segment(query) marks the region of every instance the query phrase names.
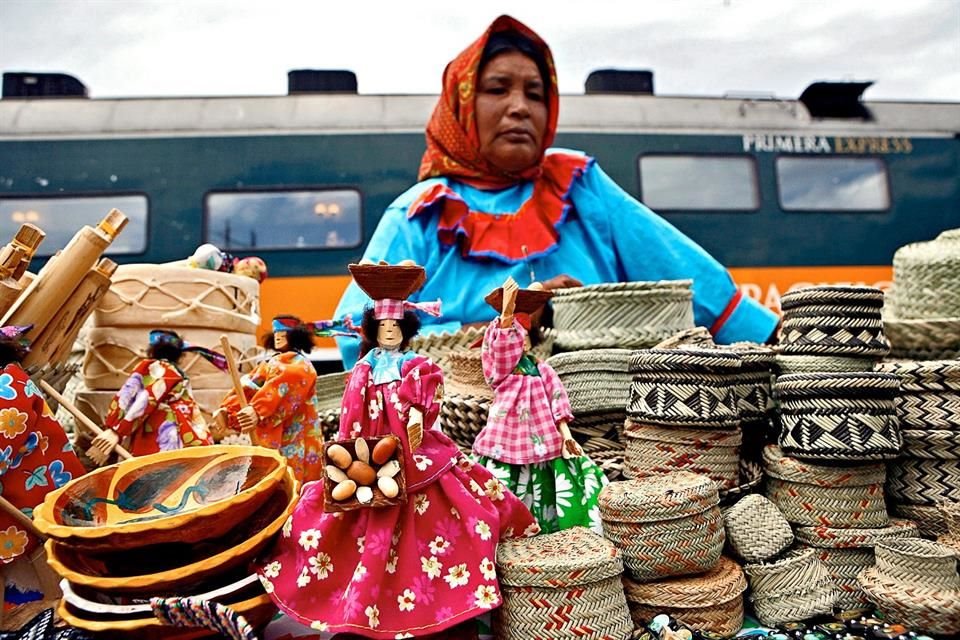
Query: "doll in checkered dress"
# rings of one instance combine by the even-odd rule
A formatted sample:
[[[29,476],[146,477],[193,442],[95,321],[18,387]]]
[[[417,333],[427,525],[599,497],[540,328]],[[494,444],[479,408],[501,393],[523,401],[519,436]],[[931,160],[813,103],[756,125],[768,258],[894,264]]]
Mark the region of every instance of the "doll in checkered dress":
[[[473,451],[479,462],[485,466],[530,508],[544,532],[549,533],[575,526],[587,526],[602,533],[597,501],[601,488],[608,482],[602,471],[582,450],[571,435],[568,424],[573,417],[568,397],[557,374],[549,364],[537,360],[531,353],[531,336],[538,329],[531,329],[530,314],[540,309],[552,294],[534,287],[522,291],[511,277],[501,287],[485,299],[501,313],[487,327],[483,341],[482,360],[485,379],[495,392],[489,412],[487,424],[474,442]]]

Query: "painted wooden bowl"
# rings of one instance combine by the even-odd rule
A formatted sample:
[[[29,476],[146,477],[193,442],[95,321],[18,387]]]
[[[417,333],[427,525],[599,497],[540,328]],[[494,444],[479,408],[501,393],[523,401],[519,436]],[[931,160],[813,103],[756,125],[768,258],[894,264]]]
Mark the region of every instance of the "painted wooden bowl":
[[[190,544],[175,542],[126,550],[95,552],[68,546],[50,539],[46,542],[47,560],[54,571],[73,585],[91,588],[102,592],[144,597],[161,597],[180,594],[228,573],[236,567],[245,567],[273,540],[292,513],[298,499],[299,484],[288,466],[284,478],[261,508],[221,538]]]
[[[64,580],[60,583],[64,594],[58,608],[58,613],[69,625],[111,638],[129,638],[137,640],[173,639],[182,640],[211,637],[218,637],[215,631],[204,629],[172,627],[164,624],[153,615],[150,604],[115,605],[98,602],[96,593],[80,594]],[[278,610],[254,574],[212,591],[191,596],[201,600],[211,600],[222,603],[241,615],[256,629],[262,629],[273,617]]]
[[[119,550],[173,542],[192,543],[222,537],[262,507],[284,477],[287,462],[279,452],[260,447],[224,446],[214,445],[183,449],[134,458],[95,471],[72,481],[48,495],[34,514],[35,525],[47,536],[65,544],[88,550]]]

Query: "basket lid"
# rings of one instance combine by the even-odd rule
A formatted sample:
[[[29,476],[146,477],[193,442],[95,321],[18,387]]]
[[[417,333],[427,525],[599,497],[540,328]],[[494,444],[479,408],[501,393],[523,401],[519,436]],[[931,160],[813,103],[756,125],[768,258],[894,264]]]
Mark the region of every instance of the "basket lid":
[[[635,373],[639,372],[674,371],[714,373],[735,373],[741,368],[741,358],[737,353],[724,349],[683,348],[669,349],[656,349],[635,350],[630,361],[630,371]]]
[[[548,362],[559,375],[575,374],[587,371],[607,371],[628,374],[633,350],[608,348],[609,349],[590,349],[557,354],[550,357]]]
[[[518,289],[515,302],[515,313],[533,314],[542,308],[553,296],[554,292],[546,290],[528,289]],[[502,311],[503,287],[499,287],[486,295],[484,299],[498,314]]]
[[[955,384],[960,384],[960,360],[930,360],[928,361],[910,361],[884,362],[877,365],[876,371],[894,374],[900,377],[905,386],[909,384],[927,384],[934,383],[941,384],[951,382]]]
[[[883,307],[884,299],[884,294],[882,290],[872,287],[844,286],[820,286],[802,288],[787,292],[781,298],[781,309],[786,312],[808,306],[831,306],[838,307],[838,310],[844,307],[867,307],[879,309]]]
[[[555,300],[564,300],[606,293],[616,293],[637,294],[643,297],[647,295],[675,297],[682,300],[692,299],[692,280],[664,280],[660,281],[637,281],[595,284],[555,290]]]
[[[762,454],[764,466],[767,475],[775,479],[819,486],[827,489],[843,487],[884,484],[886,476],[886,468],[884,464],[867,464],[852,466],[842,466],[834,467],[808,463],[785,455],[777,445],[766,445]]]
[[[802,526],[796,528],[795,534],[798,541],[814,547],[840,549],[873,548],[878,541],[891,538],[904,538],[919,537],[919,532],[916,524],[912,521],[904,519],[891,519],[887,527],[862,529],[838,528],[823,526]]]
[[[900,387],[900,378],[892,373],[874,372],[823,372],[821,373],[805,373],[785,374],[778,377],[775,383],[776,392],[781,399],[798,398],[893,398]]]
[[[359,288],[374,300],[392,299],[397,300],[406,300],[410,295],[421,287],[425,280],[425,271],[423,267],[418,265],[392,265],[384,263],[378,264],[351,264],[347,267]]]
[[[602,519],[615,522],[655,522],[675,519],[701,513],[720,504],[717,484],[709,477],[685,471],[675,471],[666,474],[610,483],[601,490],[598,501]]]
[[[722,555],[717,564],[708,572],[692,576],[675,577],[644,583],[635,582],[625,575],[622,580],[628,601],[637,602],[649,606],[677,609],[697,609],[717,606],[740,596],[747,588],[747,582],[742,568],[735,562]]]
[[[513,586],[537,586],[561,588],[592,583],[621,574],[624,569],[619,552],[613,544],[585,527],[574,527],[559,532],[530,538],[520,538],[504,541],[498,545],[496,563],[501,583]]]
[[[677,427],[668,427],[652,424],[648,424],[628,418],[625,422],[623,436],[628,439],[634,439],[666,444],[680,444],[695,448],[699,452],[721,447],[738,447],[742,444],[743,434],[741,429],[728,430],[718,429],[689,429]]]

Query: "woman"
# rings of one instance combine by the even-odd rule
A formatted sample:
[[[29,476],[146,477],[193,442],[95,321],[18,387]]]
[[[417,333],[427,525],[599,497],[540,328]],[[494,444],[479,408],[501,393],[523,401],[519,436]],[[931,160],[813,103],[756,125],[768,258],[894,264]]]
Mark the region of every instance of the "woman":
[[[319,479],[322,475],[321,454],[323,438],[318,416],[316,392],[316,371],[308,356],[313,347],[313,329],[293,315],[279,315],[272,319],[272,332],[264,337],[263,347],[278,351],[272,358],[257,365],[254,370],[241,378],[248,405],[242,408],[235,392],[228,393],[214,417],[233,432],[254,432],[253,442],[258,445],[279,450],[293,468],[296,476],[302,482]]]
[[[374,307],[363,312],[364,355],[353,371],[345,392],[338,440],[394,435],[400,438],[407,495],[404,504],[325,513],[322,483],[308,483],[271,560],[260,570],[264,585],[284,612],[312,628],[376,638],[419,637],[445,632],[445,638],[476,638],[473,618],[501,604],[494,563],[497,543],[502,538],[534,533],[539,529],[527,508],[485,469],[463,457],[453,442],[435,427],[442,391],[442,371],[428,359],[406,349],[420,324],[411,304],[404,302],[410,289],[420,285],[415,277],[385,297],[378,294],[378,286],[395,267],[380,265],[365,275],[350,267],[360,286],[376,300]],[[422,303],[415,308],[438,314],[435,304]]]
[[[602,535],[598,504],[599,491],[608,482],[602,471],[583,452],[570,433],[568,423],[573,417],[568,397],[557,374],[549,364],[539,361],[529,352],[532,347],[530,314],[538,310],[547,300],[546,292],[533,288],[521,291],[514,279],[508,278],[502,289],[502,295],[486,299],[502,311],[488,326],[483,340],[482,361],[485,378],[495,392],[486,425],[474,441],[473,450],[479,462],[492,472],[531,509],[543,532],[550,533],[576,526],[588,526]],[[496,298],[503,299],[498,306]]]
[[[452,331],[467,323],[491,320],[491,313],[474,293],[494,289],[508,276],[527,283],[533,270],[548,289],[606,282],[693,278],[695,322],[710,329],[718,342],[767,341],[778,323],[774,314],[748,298],[742,298],[727,271],[696,244],[617,186],[590,157],[575,151],[549,149],[556,131],[559,104],[553,60],[549,48],[534,32],[509,16],[500,16],[485,33],[447,66],[443,80],[443,91],[426,130],[427,147],[419,172],[420,182],[394,201],[384,214],[366,250],[364,259],[393,261],[410,256],[432,275],[418,295],[443,299],[448,322],[427,324],[425,331]],[[359,318],[364,298],[356,286],[349,286],[340,302],[335,316]],[[356,359],[355,346],[340,342],[346,367]]]
[[[0,329],[0,437],[0,490],[1,496],[30,517],[34,507],[42,502],[47,493],[84,474],[85,470],[71,446],[70,441],[37,388],[20,365],[28,350],[21,342],[21,336],[31,328],[10,326]],[[27,558],[40,542],[29,535],[22,525],[6,513],[0,511],[0,563],[7,564],[22,558]]]
[[[203,417],[192,395],[189,379],[177,365],[185,352],[196,352],[221,370],[227,368],[223,355],[202,347],[188,344],[174,331],[154,330],[149,333],[147,358],[141,361],[110,403],[104,423],[105,430],[93,440],[87,455],[98,464],[104,464],[122,438],[130,436],[129,453],[139,456],[186,447],[212,444],[213,440]]]

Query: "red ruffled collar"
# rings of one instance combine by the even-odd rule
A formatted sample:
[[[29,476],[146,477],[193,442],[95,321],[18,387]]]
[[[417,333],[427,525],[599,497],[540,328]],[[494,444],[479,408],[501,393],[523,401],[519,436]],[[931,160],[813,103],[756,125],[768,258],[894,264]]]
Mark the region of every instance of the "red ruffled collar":
[[[543,161],[541,176],[535,181],[532,195],[514,215],[495,214],[472,210],[461,196],[444,184],[436,184],[425,190],[410,206],[407,213],[408,219],[439,211],[438,238],[442,245],[451,246],[459,242],[462,255],[466,257],[496,259],[513,264],[548,254],[556,247],[559,237],[558,227],[565,219],[571,205],[569,194],[573,182],[582,175],[594,160],[589,157],[579,154],[557,152],[546,155]]]

